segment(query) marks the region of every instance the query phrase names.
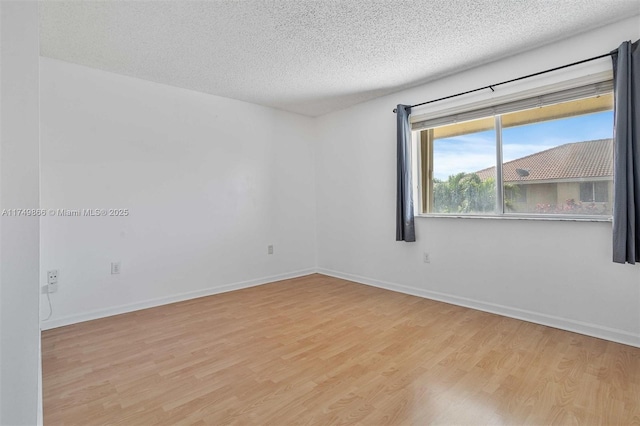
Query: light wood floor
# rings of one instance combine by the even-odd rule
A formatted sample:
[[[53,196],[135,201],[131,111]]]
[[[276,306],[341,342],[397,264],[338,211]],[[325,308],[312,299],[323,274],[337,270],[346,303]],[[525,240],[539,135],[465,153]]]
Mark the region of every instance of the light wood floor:
[[[318,275],[304,277],[64,327],[43,332],[44,426],[63,424],[91,425],[108,424],[135,425],[311,424],[414,425],[443,424],[544,424],[617,425],[640,424],[640,349],[512,319]]]

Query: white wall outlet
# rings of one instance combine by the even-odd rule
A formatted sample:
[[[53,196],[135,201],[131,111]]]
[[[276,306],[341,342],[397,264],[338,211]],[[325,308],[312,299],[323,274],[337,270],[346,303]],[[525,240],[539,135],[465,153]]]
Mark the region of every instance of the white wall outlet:
[[[423,254],[423,262],[425,263],[429,263],[431,262],[430,259],[429,253],[425,252]]]
[[[268,245],[268,254],[270,255],[274,254],[274,246],[272,245]]]
[[[121,262],[119,261],[117,262],[112,262],[111,265],[111,274],[120,274],[121,272]]]
[[[59,271],[57,270],[49,270],[47,273],[47,285],[43,287],[43,293],[54,293],[58,291]]]

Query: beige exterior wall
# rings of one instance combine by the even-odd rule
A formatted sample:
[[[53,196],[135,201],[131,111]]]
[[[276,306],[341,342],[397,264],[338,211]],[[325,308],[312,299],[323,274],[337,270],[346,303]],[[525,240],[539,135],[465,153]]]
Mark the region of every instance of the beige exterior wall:
[[[575,203],[580,203],[580,182],[563,182],[559,183],[531,184],[522,185],[526,190],[526,202],[511,202],[512,209],[508,211],[516,213],[532,213],[536,212],[536,207],[540,204],[548,204],[552,206],[565,205],[570,200],[574,200]],[[613,182],[611,180],[608,186],[608,202],[604,203],[593,203],[598,207],[604,207],[604,214],[612,214],[613,186]],[[592,203],[582,203],[585,205]]]
[[[565,203],[569,200],[573,200],[576,202],[580,202],[580,183],[572,182],[566,182],[562,183],[557,183],[557,204]]]
[[[522,188],[526,188],[526,202],[514,202],[510,205],[514,208],[510,211],[517,213],[531,213],[536,212],[536,206],[539,204],[548,204],[555,205],[557,202],[557,193],[556,184],[532,184],[530,185],[522,185]]]

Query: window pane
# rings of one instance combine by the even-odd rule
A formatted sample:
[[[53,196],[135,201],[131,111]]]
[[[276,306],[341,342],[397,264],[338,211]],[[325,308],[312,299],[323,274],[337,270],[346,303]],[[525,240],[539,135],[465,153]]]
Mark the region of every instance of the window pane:
[[[476,120],[435,128],[432,132],[433,144],[432,148],[433,156],[431,203],[431,213],[447,213],[454,214],[459,213],[472,214],[495,213],[496,194],[495,173],[495,151],[496,137],[494,127],[494,117]]]
[[[580,201],[586,202],[590,202],[593,201],[593,182],[588,182],[584,183],[580,183]]]
[[[597,215],[610,215],[612,210],[610,205],[612,185],[612,150],[613,117],[610,95],[606,95],[502,115],[503,133],[503,177],[505,194],[515,194],[504,198],[504,208],[506,213]],[[521,196],[516,192],[518,188],[527,195]]]
[[[509,184],[511,185],[505,185],[504,190],[504,194],[505,202],[518,203],[526,203],[527,199],[527,186],[525,185]]]
[[[610,186],[610,182],[594,182],[594,190],[595,202],[609,202],[609,194],[612,189]]]

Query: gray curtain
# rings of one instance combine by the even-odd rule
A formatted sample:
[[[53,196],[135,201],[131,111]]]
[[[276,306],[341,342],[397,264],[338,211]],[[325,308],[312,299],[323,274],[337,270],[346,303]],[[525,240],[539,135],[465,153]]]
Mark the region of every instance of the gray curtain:
[[[613,261],[619,263],[627,263],[634,264],[640,261],[640,146],[638,140],[640,117],[640,66],[639,41],[622,43],[618,49],[612,52],[614,83],[614,194],[613,219]]]
[[[413,193],[411,181],[411,132],[409,122],[409,116],[412,109],[408,106],[399,104],[396,109],[397,119],[397,197],[396,232],[396,241],[415,242],[415,234],[413,210]]]

